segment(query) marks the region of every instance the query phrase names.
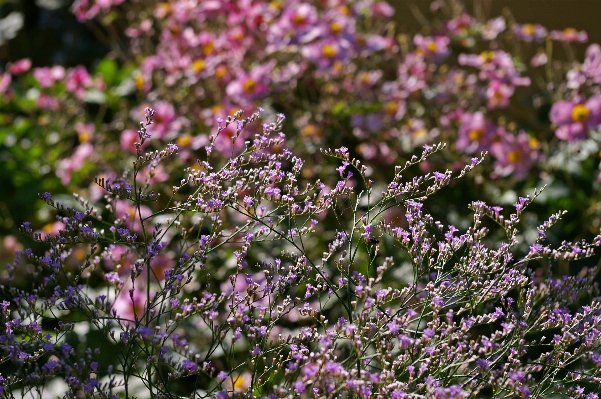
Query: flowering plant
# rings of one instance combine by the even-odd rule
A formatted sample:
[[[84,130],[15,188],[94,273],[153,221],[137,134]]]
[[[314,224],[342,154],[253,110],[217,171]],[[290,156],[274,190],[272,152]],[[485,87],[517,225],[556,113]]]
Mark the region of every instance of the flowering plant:
[[[233,124],[239,137],[260,117],[261,109],[244,120],[241,113],[220,121],[207,149],[208,159],[186,169],[186,177],[174,184],[172,197],[165,199],[135,177],[147,168],[151,172],[179,151],[175,144],[161,151],[143,152],[155,111],[147,108],[138,133],[137,154],[132,171],[115,180],[96,179],[106,193],[102,201],[108,212],[77,195],[78,209],[54,201],[48,192],[39,196],[58,211],[57,219],[65,226],[56,234],[39,235],[25,222],[22,232],[48,247],[42,255],[26,248],[9,268],[9,282],[3,286],[1,352],[4,365],[0,388],[2,395],[54,395],[53,382],[68,397],[328,397],[434,397],[438,398],[497,397],[537,397],[555,392],[590,399],[599,385],[601,303],[593,269],[584,269],[580,276],[554,278],[551,272],[556,261],[588,258],[601,241],[564,243],[556,249],[545,243],[546,232],[564,213],[554,214],[538,228],[538,238],[524,247],[518,226],[523,211],[539,194],[519,199],[512,214],[477,201],[470,204],[474,223],[464,231],[431,218],[425,203],[447,185],[481,164],[484,158],[475,158],[457,173],[448,170],[406,179],[402,175],[443,149],[444,145],[424,146],[422,153],[395,167],[395,179],[386,185],[368,179],[367,168],[343,147],[323,152],[337,162],[338,183],[330,187],[318,180],[305,186],[298,183],[304,162],[284,146],[283,116],[268,124],[218,169],[210,157],[219,135]],[[124,200],[133,210],[119,217],[118,204]],[[488,239],[493,228],[491,220],[506,239]]]

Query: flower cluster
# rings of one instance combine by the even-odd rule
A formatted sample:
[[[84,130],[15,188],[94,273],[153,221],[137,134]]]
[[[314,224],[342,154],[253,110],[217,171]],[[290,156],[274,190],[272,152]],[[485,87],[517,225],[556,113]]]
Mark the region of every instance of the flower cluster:
[[[541,277],[554,261],[590,258],[601,243],[601,237],[554,247],[544,242],[548,230],[563,216],[556,213],[538,228],[538,237],[526,252],[521,251],[520,217],[541,192],[517,200],[514,214],[476,200],[470,206],[474,222],[465,230],[433,220],[425,201],[483,163],[484,158],[475,158],[458,172],[437,171],[406,180],[403,175],[445,150],[444,145],[424,146],[421,154],[396,167],[394,180],[381,189],[367,176],[368,168],[344,147],[323,152],[337,163],[338,181],[331,187],[319,181],[302,186],[303,161],[286,147],[281,114],[221,167],[210,155],[173,187],[172,198],[164,204],[151,194],[151,185],[137,183],[136,174],[149,162],[165,163],[177,155],[174,146],[160,152],[139,153],[131,177],[127,173],[115,181],[97,180],[106,193],[101,201],[93,204],[77,195],[77,207],[66,206],[44,193],[39,197],[58,211],[63,227],[56,233],[42,236],[25,223],[20,231],[46,246],[43,256],[26,248],[9,267],[1,305],[0,354],[11,369],[2,368],[1,393],[7,397],[45,392],[57,384],[67,397],[220,397],[304,398],[341,396],[406,398],[410,396],[464,398],[486,395],[497,397],[532,397],[568,391],[573,398],[592,398],[589,387],[599,385],[601,298],[592,268],[574,277]],[[240,112],[220,122],[211,144],[233,124],[240,135],[261,117],[262,109],[245,119]],[[136,145],[139,150],[156,113],[147,108]],[[507,238],[491,240],[487,219],[495,222]],[[384,216],[386,211],[403,214],[399,223]],[[121,216],[118,203],[126,203],[132,211]]]

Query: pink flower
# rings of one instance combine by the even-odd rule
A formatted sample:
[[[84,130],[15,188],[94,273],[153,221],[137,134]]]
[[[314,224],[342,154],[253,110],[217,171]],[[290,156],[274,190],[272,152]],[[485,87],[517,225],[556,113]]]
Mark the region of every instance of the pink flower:
[[[588,37],[586,31],[578,31],[574,28],[566,28],[561,31],[554,30],[550,32],[551,39],[559,41],[563,41],[569,43],[575,42],[578,43],[583,43],[588,41]]]
[[[147,206],[141,205],[140,208],[140,213],[138,213],[138,209],[134,204],[127,200],[117,200],[114,205],[116,217],[125,221],[124,226],[130,229],[131,231],[138,232],[142,231],[142,227],[140,221],[140,217],[146,220],[152,215],[152,211]],[[115,185],[114,181],[110,183]]]
[[[500,176],[506,176],[511,175],[520,180],[524,179],[527,175],[530,168],[536,160],[538,156],[538,141],[522,131],[516,136],[501,129],[499,135],[500,139],[492,143],[490,150],[491,154],[496,158],[495,169],[495,173]]]
[[[115,300],[112,307],[116,312],[117,315],[122,324],[127,325],[134,324],[135,320],[141,320],[145,315],[147,304],[147,298],[146,289],[138,283],[135,288],[131,288],[132,283],[130,279],[127,279],[126,283]],[[131,289],[132,294],[129,293]]]
[[[8,69],[11,74],[16,75],[23,73],[29,70],[30,69],[32,64],[30,59],[29,58],[25,58],[14,62],[14,63],[10,65]]]
[[[545,52],[544,51],[540,51],[535,55],[533,56],[530,62],[530,66],[536,67],[544,65],[548,62],[548,58]]]
[[[461,36],[466,35],[470,28],[474,26],[476,22],[469,14],[461,14],[446,23],[446,29],[450,34],[455,35]]]
[[[37,107],[44,110],[50,110],[55,111],[59,109],[60,105],[59,101],[56,97],[41,93],[38,97],[36,101]]]
[[[483,39],[488,40],[492,40],[496,39],[498,35],[506,29],[506,23],[505,19],[501,16],[491,19],[483,26],[481,34]]]
[[[57,81],[62,80],[65,76],[65,69],[61,66],[56,66],[50,67],[34,68],[33,73],[34,76],[39,83],[41,87],[45,88],[53,85]]]
[[[123,150],[136,154],[137,152],[135,145],[135,143],[140,141],[138,132],[132,129],[127,129],[122,132],[120,138],[120,145]],[[147,141],[143,144],[146,145]]]
[[[589,46],[586,51],[585,59],[581,67],[581,71],[584,76],[591,79],[592,82],[596,84],[601,84],[601,45],[594,43]]]
[[[512,29],[515,35],[521,40],[527,42],[540,42],[544,39],[547,34],[547,30],[543,26],[539,24],[515,24]]]
[[[459,151],[466,153],[471,153],[489,150],[491,145],[496,137],[496,130],[494,124],[487,119],[482,112],[476,112],[474,113],[464,113],[461,117],[458,138],[456,146]]]
[[[309,4],[301,2],[289,2],[289,6],[285,7],[276,23],[272,25],[267,36],[269,44],[268,51],[273,51],[289,44],[298,44],[306,40],[304,37],[311,28],[314,27],[318,20],[318,16],[316,8]]]
[[[302,55],[308,60],[315,64],[318,68],[325,69],[331,68],[336,61],[343,61],[348,59],[349,55],[349,47],[347,42],[340,41],[333,37],[328,37],[314,43],[304,46],[302,50]]]
[[[506,107],[509,103],[509,98],[513,95],[514,91],[514,87],[498,80],[491,80],[486,91],[486,96],[488,101],[486,106],[490,109],[493,109]]]
[[[91,141],[94,135],[95,131],[95,127],[93,123],[87,123],[77,122],[74,127],[78,135],[79,142],[83,144]]]
[[[450,42],[449,38],[445,36],[425,37],[420,34],[414,36],[413,42],[417,47],[417,52],[421,55],[428,59],[432,59],[436,62],[442,61],[450,52],[448,46]]]
[[[410,93],[423,89],[426,85],[427,65],[422,57],[415,53],[410,53],[398,67],[398,75],[401,86],[402,89]]]
[[[250,72],[246,73],[241,71],[237,75],[228,85],[226,89],[226,93],[233,100],[243,105],[251,103],[252,101],[264,98],[270,93],[269,86],[270,81],[269,76],[275,65],[276,61],[273,60],[265,64],[255,66]]]
[[[12,80],[12,75],[8,72],[6,72],[0,75],[0,93],[4,93],[8,91],[8,88]]]
[[[56,172],[57,176],[61,179],[62,184],[67,185],[71,180],[71,176],[73,172],[78,171],[94,152],[94,149],[92,145],[88,143],[83,144],[79,145],[74,153],[70,158],[66,158],[60,161],[59,166]]]
[[[596,94],[584,102],[579,99],[575,99],[571,101],[561,100],[553,104],[549,115],[550,121],[556,126],[555,135],[562,140],[573,141],[586,138],[588,134],[588,129],[597,128],[601,123],[601,94]]]
[[[85,96],[85,89],[92,85],[92,79],[84,66],[79,65],[69,70],[66,77],[66,87],[68,91],[74,94],[81,99]]]

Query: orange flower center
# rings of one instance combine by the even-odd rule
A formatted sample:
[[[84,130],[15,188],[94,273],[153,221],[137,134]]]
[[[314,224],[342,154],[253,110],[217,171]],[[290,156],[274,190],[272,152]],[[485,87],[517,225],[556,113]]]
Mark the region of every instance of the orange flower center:
[[[341,32],[342,32],[343,28],[342,25],[337,22],[332,22],[330,25],[330,32],[333,34],[337,34]]]
[[[484,136],[484,131],[480,129],[474,129],[469,131],[468,136],[472,141],[480,141]]]
[[[522,28],[522,32],[527,35],[533,35],[535,32],[535,26],[532,24],[524,24]]]
[[[244,91],[249,92],[253,90],[256,86],[256,81],[251,78],[249,78],[244,82],[243,87]]]
[[[189,145],[192,141],[192,135],[186,133],[177,138],[176,142],[178,146],[183,147],[185,147]]]
[[[507,160],[512,164],[518,164],[520,161],[522,157],[522,156],[520,152],[516,150],[511,150],[507,155]]]
[[[482,62],[488,63],[492,62],[496,57],[496,56],[494,51],[485,51],[480,54],[480,58],[484,61]]]
[[[203,48],[203,52],[205,55],[209,55],[213,53],[214,49],[214,43],[211,41],[210,41],[204,45]]]
[[[322,49],[322,55],[328,58],[332,58],[336,56],[337,52],[336,48],[334,46],[330,45],[325,45]]]
[[[578,104],[573,108],[572,113],[571,115],[574,122],[585,122],[588,118],[590,116],[590,112],[588,108],[584,105],[582,104]]]
[[[397,103],[393,101],[390,101],[386,103],[385,107],[385,111],[390,114],[396,114],[396,113],[398,110],[398,105]]]
[[[306,20],[305,16],[297,14],[292,18],[292,22],[296,25],[300,25],[304,24]]]
[[[192,65],[192,68],[194,72],[198,72],[202,71],[205,67],[205,61],[201,59],[197,59],[199,60],[194,61]]]
[[[438,48],[435,42],[433,41],[429,41],[426,46],[427,50],[433,53],[435,53],[438,49]]]

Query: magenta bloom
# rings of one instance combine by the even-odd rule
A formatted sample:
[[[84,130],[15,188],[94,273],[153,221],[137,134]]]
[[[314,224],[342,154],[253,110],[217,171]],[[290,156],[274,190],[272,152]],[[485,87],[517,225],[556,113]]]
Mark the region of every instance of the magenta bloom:
[[[488,87],[486,91],[486,96],[488,101],[487,104],[488,109],[493,109],[506,107],[509,103],[509,98],[513,95],[514,91],[514,87],[513,86],[496,79],[490,81]]]
[[[4,72],[6,73],[0,74],[0,93],[4,93],[7,92],[9,86],[12,80],[11,74],[8,72]]]
[[[264,98],[270,93],[269,86],[269,76],[272,71],[276,61],[274,60],[265,64],[255,66],[250,72],[246,73],[242,71],[238,72],[236,78],[229,83],[226,89],[226,93],[235,101],[244,105],[256,100]]]
[[[62,80],[65,76],[65,69],[61,66],[55,66],[51,67],[34,68],[33,74],[36,79],[43,88],[52,86],[56,81]]]
[[[493,142],[490,149],[490,153],[496,158],[495,169],[495,173],[500,176],[504,176],[513,175],[516,179],[521,180],[526,177],[530,168],[536,160],[538,156],[537,150],[539,146],[537,140],[529,137],[525,132],[521,132],[516,136],[510,133],[500,129],[499,133],[500,140]]]
[[[576,99],[571,101],[561,100],[553,104],[549,115],[550,121],[556,126],[555,135],[562,140],[573,141],[586,138],[588,134],[588,129],[593,129],[598,127],[601,123],[601,94],[596,94],[591,97],[585,102]]]
[[[539,24],[515,24],[513,27],[513,31],[516,36],[521,40],[527,42],[540,42],[544,39],[547,34],[547,30],[543,26]]]
[[[419,34],[414,36],[413,42],[417,47],[418,53],[428,59],[431,59],[437,62],[442,61],[450,52],[448,46],[450,42],[449,38],[445,36],[425,37]]]
[[[316,24],[318,20],[317,10],[312,5],[300,2],[289,2],[290,6],[284,8],[280,17],[275,24],[271,26],[268,35],[268,41],[271,45],[267,47],[269,52],[278,50],[289,44],[298,44],[309,41],[305,36]]]
[[[86,161],[90,159],[90,158],[94,152],[93,146],[89,143],[84,143],[79,145],[76,150],[70,158],[66,158],[60,161],[59,167],[56,171],[57,176],[61,179],[62,184],[67,185],[71,180],[72,174],[80,169]]]
[[[422,89],[426,87],[427,65],[423,58],[418,54],[414,53],[410,53],[400,65],[399,64],[398,71],[399,80],[402,89],[408,92],[414,92]]]
[[[14,62],[14,63],[10,65],[8,69],[11,74],[16,75],[23,73],[27,71],[31,68],[32,64],[30,59],[29,58],[25,58]]]
[[[349,42],[340,41],[331,36],[308,45],[304,46],[302,50],[302,55],[308,60],[315,64],[320,68],[326,69],[332,67],[336,61],[343,61],[349,58]]]
[[[587,78],[591,79],[592,82],[596,84],[601,84],[601,45],[594,43],[596,44],[592,44],[587,48],[584,61],[580,69],[582,74]]]
[[[488,40],[492,40],[496,39],[499,34],[506,30],[506,22],[504,17],[500,16],[491,19],[483,26],[482,31],[482,35],[483,39]]]
[[[578,43],[585,43],[588,39],[588,34],[584,31],[578,31],[573,28],[565,28],[564,30],[560,31],[555,30],[550,32],[551,39],[559,41],[563,41],[569,43],[575,42]]]
[[[482,112],[476,112],[474,113],[464,113],[461,117],[461,123],[459,129],[459,136],[456,145],[458,150],[465,153],[473,153],[479,151],[488,151],[496,136],[496,132],[495,125],[486,118]]]
[[[74,94],[79,98],[83,98],[86,89],[92,85],[92,79],[85,67],[79,65],[70,70],[67,74],[66,79],[66,87],[68,91]]]

